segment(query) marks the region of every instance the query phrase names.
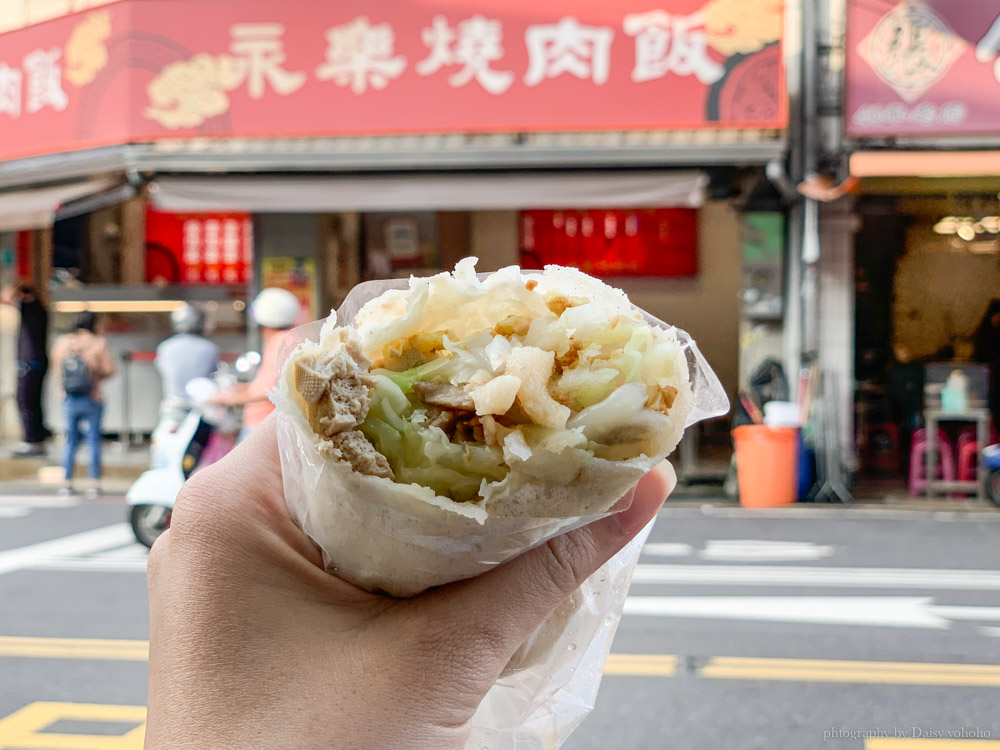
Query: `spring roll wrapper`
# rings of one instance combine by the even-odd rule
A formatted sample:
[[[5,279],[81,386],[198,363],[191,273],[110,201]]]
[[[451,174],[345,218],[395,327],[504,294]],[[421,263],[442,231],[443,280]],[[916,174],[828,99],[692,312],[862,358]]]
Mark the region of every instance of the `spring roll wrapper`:
[[[422,487],[357,473],[348,463],[325,458],[316,451],[317,439],[293,393],[292,368],[283,366],[291,356],[320,349],[318,342],[338,325],[366,327],[364,319],[382,327],[401,312],[419,306],[398,304],[411,281],[372,281],[357,286],[322,329],[318,322],[292,332],[285,343],[277,391],[271,396],[278,407],[278,438],[286,500],[293,518],[321,550],[327,571],[365,589],[402,597],[414,596],[429,588],[478,575],[560,534],[627,507],[632,486],[666,455],[643,456],[623,462],[595,459],[567,467],[567,477],[540,479],[513,469],[502,482],[489,484],[483,502],[457,503]],[[620,618],[631,575],[651,525],[581,586],[535,632],[513,658],[476,713],[468,747],[473,750],[558,748],[593,707],[605,660]],[[690,384],[679,410],[687,413],[686,425],[728,411],[728,399],[714,374],[687,333],[677,330]],[[596,282],[571,269],[548,268],[544,274],[525,272],[523,278],[534,278],[572,292],[583,276],[582,292],[594,299]],[[390,290],[388,310],[383,320],[368,303]],[[615,289],[608,301],[609,310],[631,304]],[[428,279],[414,279],[410,295],[426,295]],[[639,310],[649,324],[673,330],[668,325]],[[489,274],[478,274],[479,284],[488,283]]]

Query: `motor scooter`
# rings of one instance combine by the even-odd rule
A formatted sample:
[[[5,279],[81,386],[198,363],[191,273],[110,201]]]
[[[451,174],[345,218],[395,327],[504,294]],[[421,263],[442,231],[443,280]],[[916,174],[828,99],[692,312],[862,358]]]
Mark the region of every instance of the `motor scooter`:
[[[234,446],[233,442],[226,442],[221,434],[235,434],[239,424],[228,408],[223,406],[209,406],[206,402],[215,394],[235,382],[235,377],[224,372],[216,375],[213,379],[197,378],[189,382],[185,389],[189,400],[185,405],[186,413],[179,423],[175,417],[166,416],[160,420],[152,435],[150,467],[133,484],[126,493],[130,524],[137,540],[148,548],[169,527],[175,500],[184,482],[197,470],[208,463],[204,460],[211,451],[215,461]]]

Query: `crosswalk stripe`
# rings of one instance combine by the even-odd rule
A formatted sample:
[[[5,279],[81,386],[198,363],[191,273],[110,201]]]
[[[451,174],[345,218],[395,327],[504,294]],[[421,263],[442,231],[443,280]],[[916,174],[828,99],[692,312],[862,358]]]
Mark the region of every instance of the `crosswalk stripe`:
[[[23,547],[0,551],[0,574],[32,567],[40,561],[56,558],[68,558],[100,552],[132,543],[135,540],[130,526],[125,522],[90,530],[68,536]]]
[[[924,588],[966,590],[1000,590],[1000,571],[992,570],[929,569],[907,568],[858,568],[819,566],[804,566],[681,564],[638,564],[632,582],[636,584],[688,584],[703,585],[823,587],[838,586],[868,588]]]

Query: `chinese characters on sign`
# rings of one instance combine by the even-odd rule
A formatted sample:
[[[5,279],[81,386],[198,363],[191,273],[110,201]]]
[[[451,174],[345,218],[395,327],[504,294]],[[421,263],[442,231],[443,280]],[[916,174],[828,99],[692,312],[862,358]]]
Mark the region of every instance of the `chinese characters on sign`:
[[[184,215],[162,212],[149,208],[146,213],[147,267],[147,282],[152,283],[218,284],[244,284],[250,279],[252,266],[252,223],[249,215],[237,213]]]
[[[62,70],[59,61],[61,50],[57,47],[48,50],[36,49],[23,57],[22,68],[12,67],[6,63],[0,61],[0,114],[5,114],[12,118],[19,118],[23,112],[27,114],[34,114],[48,107],[57,111],[65,110],[69,99],[62,87]]]
[[[419,34],[428,54],[413,65],[416,74],[425,78],[448,68],[447,85],[457,88],[475,81],[488,93],[498,95],[508,91],[515,82],[515,71],[501,67],[505,55],[503,21],[476,14],[452,26],[447,17],[437,14]],[[724,76],[725,67],[710,56],[703,13],[671,14],[661,10],[623,16],[624,35],[634,38],[634,66],[630,79],[639,84],[671,74],[682,77],[694,76],[701,84],[712,85]],[[325,30],[325,60],[315,68],[315,79],[349,89],[356,95],[386,88],[408,68],[407,57],[396,52],[397,35],[392,23],[372,23],[368,17],[360,16]],[[552,24],[529,24],[523,34],[528,63],[523,78],[524,86],[535,87],[566,74],[599,86],[606,84],[611,72],[611,52],[616,32],[612,27],[588,25],[569,15]],[[281,67],[286,60],[282,39],[282,24],[242,24],[232,27],[230,48],[240,71],[235,82],[208,85],[223,96],[246,80],[249,97],[260,100],[269,84],[276,94],[289,95],[303,86],[306,76],[304,71],[288,71]],[[161,108],[148,110],[147,115],[169,128],[191,126],[193,117],[177,117],[177,111],[191,112],[210,100],[198,90],[206,85],[207,75],[172,74],[170,67],[150,85],[150,99]],[[218,107],[203,106],[204,120],[218,113]],[[164,82],[172,76],[179,79],[169,86],[169,96],[163,96]]]
[[[231,38],[230,51],[240,62],[239,84],[245,81],[248,95],[254,99],[262,99],[269,85],[279,95],[288,95],[302,87],[306,80],[306,75],[303,71],[290,72],[281,67],[286,59],[282,38],[284,31],[284,25],[276,23],[234,25],[230,31]]]
[[[327,42],[326,61],[316,69],[317,78],[322,81],[331,80],[338,86],[349,86],[355,94],[363,94],[370,86],[377,89],[384,89],[391,79],[399,77],[406,65],[405,57],[394,55],[395,32],[389,23],[371,24],[367,17],[359,17],[350,23],[330,28],[326,33]]]
[[[1000,5],[982,0],[895,0],[880,5],[858,0],[850,0],[848,22],[848,68],[847,101],[849,131],[855,136],[916,134],[983,133],[997,132],[1000,115]]]
[[[669,130],[702,128],[783,128],[787,121],[780,42],[784,0],[661,0],[652,7],[616,5],[605,0],[512,0],[488,6],[420,0],[388,0],[374,5],[358,0],[326,4],[303,0],[244,0],[239,3],[204,3],[199,0],[123,1],[0,34],[0,159],[164,138],[255,138],[504,132]]]
[[[462,65],[461,69],[447,77],[448,83],[454,87],[464,86],[474,79],[490,94],[500,94],[507,90],[513,82],[514,74],[509,71],[500,71],[490,68],[491,64],[503,57],[501,22],[477,15],[459,23],[456,31],[450,27],[446,18],[439,15],[433,18],[431,26],[421,32],[422,41],[429,49],[428,57],[416,63],[416,72],[422,76],[431,75],[444,66]]]

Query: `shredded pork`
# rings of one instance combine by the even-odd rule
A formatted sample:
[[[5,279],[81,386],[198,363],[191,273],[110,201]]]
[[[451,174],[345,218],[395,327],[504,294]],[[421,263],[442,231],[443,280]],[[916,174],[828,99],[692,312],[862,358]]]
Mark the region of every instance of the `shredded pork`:
[[[462,388],[451,384],[426,381],[419,381],[414,383],[413,390],[424,404],[455,410],[466,411],[474,411],[476,406],[471,395]]]

